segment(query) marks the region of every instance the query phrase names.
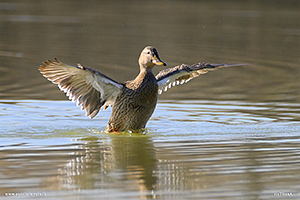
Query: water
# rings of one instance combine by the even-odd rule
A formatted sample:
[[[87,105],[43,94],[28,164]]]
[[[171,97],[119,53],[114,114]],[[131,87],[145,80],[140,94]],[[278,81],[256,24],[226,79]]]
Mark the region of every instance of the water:
[[[112,199],[129,198],[197,199],[201,198],[208,199],[220,198],[239,199],[242,195],[245,199],[292,198],[299,198],[300,194],[299,181],[300,157],[299,142],[299,104],[248,104],[239,102],[199,101],[161,101],[148,125],[148,131],[146,135],[129,134],[116,135],[103,133],[110,111],[104,111],[94,120],[89,119],[69,101],[7,100],[0,103],[1,120],[2,133],[0,137],[1,155],[1,194],[6,195],[12,194],[27,195],[34,194],[50,198],[82,199],[103,197]]]
[[[0,199],[34,199],[137,199],[141,198],[158,199],[300,199],[300,158],[299,138],[300,126],[299,64],[300,6],[298,1],[150,1],[83,1],[13,1],[0,1],[0,195]],[[161,58],[171,67],[182,63],[191,64],[201,61],[216,63],[251,63],[247,66],[223,69],[201,76],[185,85],[172,88],[160,96],[160,100],[144,134],[125,133],[120,135],[103,133],[111,110],[101,111],[95,119],[91,120],[59,91],[57,86],[51,84],[39,74],[38,68],[42,61],[56,57],[63,62],[74,65],[79,62],[85,66],[94,68],[120,82],[132,79],[138,74],[137,60],[140,52],[146,45],[154,45],[158,50]],[[155,73],[164,68],[156,67]]]

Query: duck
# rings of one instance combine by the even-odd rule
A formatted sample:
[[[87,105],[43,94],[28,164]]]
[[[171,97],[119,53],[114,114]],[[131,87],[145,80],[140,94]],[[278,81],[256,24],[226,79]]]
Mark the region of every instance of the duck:
[[[135,79],[121,83],[112,79],[98,71],[79,64],[75,66],[65,64],[56,58],[52,61],[47,59],[40,67],[39,70],[42,75],[54,84],[57,84],[60,90],[64,92],[69,99],[76,103],[86,112],[86,116],[93,118],[99,113],[100,109],[105,110],[111,106],[112,112],[106,127],[105,132],[111,132],[120,133],[125,131],[138,132],[145,128],[147,123],[154,112],[158,99],[159,94],[166,91],[173,86],[180,85],[186,83],[202,74],[224,67],[241,66],[246,64],[212,64],[204,62],[200,62],[192,65],[183,64],[170,68],[162,70],[155,76],[152,71],[155,66],[165,66],[167,65],[160,57],[156,48],[147,45],[142,51],[138,60],[140,71]]]

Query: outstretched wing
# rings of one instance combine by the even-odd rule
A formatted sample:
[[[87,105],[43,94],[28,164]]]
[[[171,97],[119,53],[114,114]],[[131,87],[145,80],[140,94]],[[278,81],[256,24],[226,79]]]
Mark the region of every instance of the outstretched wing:
[[[237,66],[248,65],[246,64],[212,64],[201,62],[200,63],[194,64],[190,66],[185,64],[171,68],[160,71],[156,76],[159,88],[159,95],[160,93],[161,95],[162,91],[167,91],[167,89],[180,84],[186,83],[192,79],[199,76],[199,75],[207,73],[208,71],[212,71],[223,67],[228,67]]]
[[[98,113],[101,107],[104,105],[104,109],[111,105],[113,105],[117,95],[119,94],[123,86],[123,85],[113,80],[101,73],[95,70],[88,68],[84,67],[79,64],[76,66],[72,66],[65,64],[61,62],[55,58],[55,61],[46,61],[39,69],[42,74],[45,77],[53,83],[58,85],[61,90],[66,93],[70,100],[77,101],[77,106],[81,106],[81,109],[86,111],[86,116],[95,117]]]

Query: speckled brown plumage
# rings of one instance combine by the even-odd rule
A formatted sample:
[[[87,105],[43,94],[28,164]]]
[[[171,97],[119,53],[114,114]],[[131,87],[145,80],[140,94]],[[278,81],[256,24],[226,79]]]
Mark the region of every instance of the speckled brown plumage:
[[[129,130],[133,131],[138,130],[145,127],[155,108],[158,98],[158,87],[157,82],[152,72],[142,72],[135,80],[126,82],[126,86],[117,98],[113,107],[112,114],[109,120],[106,130],[108,132]]]

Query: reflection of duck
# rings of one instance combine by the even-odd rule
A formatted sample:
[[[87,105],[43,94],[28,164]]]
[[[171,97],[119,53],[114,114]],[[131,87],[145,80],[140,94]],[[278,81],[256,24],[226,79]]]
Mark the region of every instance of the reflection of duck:
[[[156,188],[157,177],[154,172],[157,167],[156,151],[155,151],[153,142],[151,138],[146,136],[142,137],[136,136],[126,137],[113,136],[111,139],[111,152],[112,158],[115,165],[113,170],[120,169],[126,172],[124,177],[130,181],[130,183],[137,184],[141,192],[150,191]]]
[[[159,57],[157,50],[151,46],[147,46],[141,53],[139,60],[140,69],[140,73],[134,80],[123,83],[119,83],[97,71],[83,66],[79,64],[75,67],[63,63],[57,60],[44,62],[39,69],[43,76],[55,84],[58,84],[59,88],[73,101],[77,101],[77,105],[86,110],[86,115],[92,118],[96,116],[102,106],[106,109],[109,106],[113,106],[112,113],[107,126],[106,131],[111,132],[116,132],[128,130],[132,130],[137,131],[145,126],[154,111],[158,98],[158,94],[173,86],[185,83],[194,78],[211,70],[214,70],[221,67],[236,66],[241,64],[228,65],[226,64],[210,64],[201,62],[190,66],[185,64],[164,70],[160,71],[158,75],[154,76],[151,69],[156,65],[167,65]]]
[[[42,181],[45,188],[51,177],[51,184],[55,181],[60,184],[52,184],[52,189],[58,190],[64,187],[70,189],[99,189],[99,191],[103,190],[116,188],[120,191],[135,191],[143,197],[152,197],[151,191],[153,191],[157,186],[157,178],[158,174],[154,171],[158,168],[158,163],[156,157],[156,151],[152,139],[147,136],[134,135],[128,136],[125,134],[121,136],[117,135],[111,135],[110,139],[106,138],[98,137],[93,136],[79,139],[80,143],[73,146],[77,148],[71,148],[64,153],[69,156],[63,154],[57,157],[52,163],[54,168],[58,168],[59,175],[52,178],[51,176],[46,178],[46,181]],[[46,154],[46,159],[52,155],[51,150],[47,158]]]

